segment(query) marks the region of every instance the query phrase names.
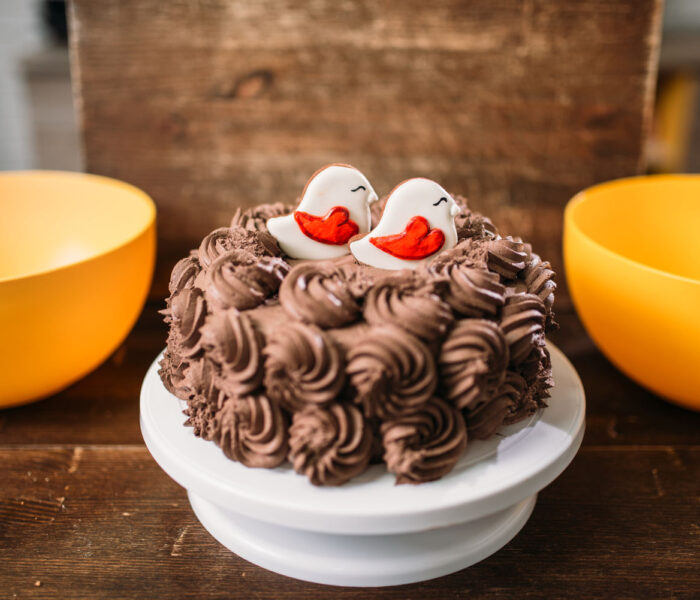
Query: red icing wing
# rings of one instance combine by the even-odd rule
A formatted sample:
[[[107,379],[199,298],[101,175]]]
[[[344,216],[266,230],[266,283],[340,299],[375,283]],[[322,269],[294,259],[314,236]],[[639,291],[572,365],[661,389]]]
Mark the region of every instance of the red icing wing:
[[[417,260],[425,258],[437,252],[444,244],[445,236],[441,229],[435,228],[431,229],[427,220],[421,216],[415,216],[409,220],[404,231],[398,234],[370,238],[370,242],[379,249],[395,257],[406,260]]]
[[[331,209],[325,216],[321,217],[309,214],[298,210],[294,212],[294,217],[301,231],[308,237],[318,242],[333,245],[342,245],[347,243],[350,238],[358,233],[359,229],[358,225],[349,218],[349,212],[346,207],[336,206]]]

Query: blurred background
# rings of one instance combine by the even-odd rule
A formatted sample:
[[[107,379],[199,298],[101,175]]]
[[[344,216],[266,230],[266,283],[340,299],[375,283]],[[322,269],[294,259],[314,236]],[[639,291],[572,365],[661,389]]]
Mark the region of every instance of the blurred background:
[[[80,170],[82,163],[70,76],[66,3],[61,0],[3,0],[0,4],[0,148],[0,169],[51,169]],[[696,0],[665,0],[663,30],[652,134],[647,141],[647,168],[649,172],[700,172],[700,164],[700,3]]]
[[[368,174],[380,195],[408,176],[434,177],[452,192],[467,195],[471,207],[488,215],[505,233],[518,232],[561,272],[561,226],[563,205],[576,191],[598,182],[645,172],[699,172],[700,164],[700,3],[696,0],[601,0],[571,3],[530,0],[407,2],[397,9],[391,2],[286,2],[233,0],[204,2],[103,1],[2,0],[0,8],[0,169],[84,170],[129,181],[152,195],[158,207],[159,259],[152,296],[161,298],[171,265],[210,230],[227,223],[236,207],[281,200],[293,201],[308,176],[324,163],[349,162]],[[561,285],[559,306],[567,307],[567,290]]]

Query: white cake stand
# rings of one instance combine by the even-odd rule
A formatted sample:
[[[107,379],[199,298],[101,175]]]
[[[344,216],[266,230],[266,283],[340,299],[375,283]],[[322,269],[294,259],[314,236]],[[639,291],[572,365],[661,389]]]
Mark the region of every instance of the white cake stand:
[[[187,489],[190,502],[200,522],[224,546],[249,561],[277,573],[312,582],[349,586],[381,586],[411,583],[441,576],[465,568],[495,553],[518,533],[532,513],[537,493],[555,479],[572,460],[581,443],[584,429],[585,402],[583,388],[573,367],[556,347],[549,343],[555,384],[549,406],[524,423],[506,427],[489,441],[469,442],[467,451],[454,470],[440,481],[415,486],[394,484],[394,477],[380,464],[340,488],[316,488],[286,465],[275,469],[251,469],[229,460],[215,444],[193,436],[192,429],[184,426],[183,403],[165,389],[157,374],[157,359],[146,374],[141,393],[141,428],[147,447],[157,462],[174,480]]]

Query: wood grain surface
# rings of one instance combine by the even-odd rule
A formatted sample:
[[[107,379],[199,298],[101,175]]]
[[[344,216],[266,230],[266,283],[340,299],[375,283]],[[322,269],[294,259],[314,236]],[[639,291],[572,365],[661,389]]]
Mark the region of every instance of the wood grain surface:
[[[191,511],[183,490],[162,472],[143,446],[138,425],[138,389],[149,365],[163,346],[166,331],[157,313],[160,303],[150,302],[132,334],[117,352],[93,374],[56,396],[36,404],[0,412],[0,598],[90,599],[157,598],[237,599],[340,598],[448,599],[453,598],[696,598],[700,584],[700,513],[698,506],[700,471],[700,415],[669,405],[626,379],[599,354],[569,310],[558,315],[563,326],[552,339],[568,354],[582,378],[588,398],[587,429],[581,450],[565,473],[541,493],[532,518],[518,536],[497,554],[464,571],[425,583],[381,589],[332,588],[296,581],[258,568],[224,549],[202,528]]]
[[[149,192],[158,203],[161,245],[194,242],[229,218],[235,207],[280,200],[293,201],[316,168],[331,162],[350,162],[366,173],[381,196],[407,177],[422,175],[437,179],[450,191],[467,195],[474,207],[492,216],[496,222],[530,240],[559,267],[561,207],[573,193],[595,182],[638,173],[643,165],[643,139],[649,127],[660,33],[660,0],[405,0],[399,3],[386,0],[73,0],[71,16],[73,74],[82,124],[87,170],[131,181]]]

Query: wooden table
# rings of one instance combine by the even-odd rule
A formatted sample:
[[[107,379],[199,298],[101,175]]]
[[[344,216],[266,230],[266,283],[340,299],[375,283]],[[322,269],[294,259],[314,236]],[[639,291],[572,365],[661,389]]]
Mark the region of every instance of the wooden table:
[[[0,412],[0,598],[331,598],[562,598],[697,598],[700,590],[700,516],[698,506],[700,463],[700,415],[670,406],[625,378],[596,350],[569,309],[560,315],[562,328],[553,338],[574,362],[585,385],[588,399],[587,430],[583,446],[569,469],[542,493],[531,519],[519,535],[495,556],[459,573],[421,584],[372,590],[331,588],[292,580],[258,568],[226,550],[205,531],[193,515],[184,492],[155,463],[142,443],[138,418],[139,387],[149,365],[163,345],[166,331],[157,311],[161,303],[150,300],[132,334],[115,354],[95,372],[59,395],[36,404]]]

